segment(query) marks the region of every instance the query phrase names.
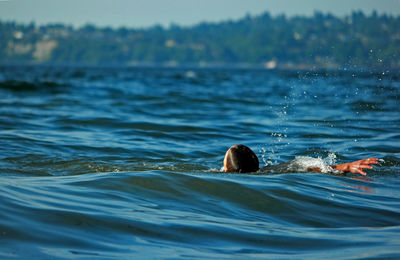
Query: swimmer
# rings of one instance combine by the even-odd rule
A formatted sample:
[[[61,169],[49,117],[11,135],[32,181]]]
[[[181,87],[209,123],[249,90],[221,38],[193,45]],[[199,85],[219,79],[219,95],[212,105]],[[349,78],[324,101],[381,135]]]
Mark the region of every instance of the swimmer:
[[[304,160],[299,159],[273,166],[265,166],[260,169],[258,159],[255,153],[248,147],[244,145],[238,144],[229,148],[225,155],[223,163],[223,170],[226,172],[251,173],[261,173],[297,172],[301,171],[312,172],[335,173],[344,173],[349,172],[362,175],[366,175],[366,172],[362,169],[372,169],[371,164],[378,164],[378,158],[370,158],[348,163],[346,163],[329,166],[323,163],[321,159],[317,159],[308,157],[303,157],[308,159],[309,163],[304,164]]]

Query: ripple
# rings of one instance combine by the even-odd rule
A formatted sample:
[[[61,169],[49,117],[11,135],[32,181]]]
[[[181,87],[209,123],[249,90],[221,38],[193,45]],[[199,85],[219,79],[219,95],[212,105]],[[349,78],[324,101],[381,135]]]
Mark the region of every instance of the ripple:
[[[398,236],[400,223],[399,186],[400,165],[398,153],[399,130],[399,77],[395,73],[381,82],[374,73],[264,71],[242,70],[211,70],[65,67],[29,66],[2,68],[0,87],[0,222],[1,258],[149,258],[225,258],[235,256],[239,258],[327,258],[397,258],[400,243]],[[221,168],[226,149],[236,143],[246,144],[256,152],[260,160],[275,164],[288,161],[300,156],[335,158],[336,163],[348,162],[368,157],[384,158],[367,176],[290,173],[257,175],[224,173],[212,170]]]

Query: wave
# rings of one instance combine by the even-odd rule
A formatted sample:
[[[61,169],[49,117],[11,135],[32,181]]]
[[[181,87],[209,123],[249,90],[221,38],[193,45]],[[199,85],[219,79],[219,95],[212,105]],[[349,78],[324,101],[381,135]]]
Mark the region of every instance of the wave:
[[[36,92],[40,91],[47,92],[58,92],[63,89],[62,88],[66,87],[66,85],[56,82],[50,81],[36,82],[28,81],[7,80],[5,81],[1,81],[0,84],[0,89],[2,89],[11,91],[16,92]]]
[[[399,187],[400,162],[398,157],[399,125],[398,115],[399,83],[388,78],[378,79],[374,76],[343,74],[322,76],[295,72],[288,76],[277,71],[229,71],[225,70],[147,69],[45,68],[33,66],[25,69],[6,68],[0,72],[0,224],[1,237],[0,258],[18,257],[23,258],[149,258],[225,258],[234,256],[245,259],[253,257],[268,258],[350,258],[375,257],[388,258],[398,256],[400,223]],[[233,174],[218,172],[227,149],[235,143],[244,143],[253,149],[264,164],[274,165],[295,160],[296,164],[278,174]],[[312,164],[323,166],[362,159],[369,157],[383,158],[383,162],[367,172],[367,176],[312,173],[299,173]]]
[[[22,177],[10,178],[0,184],[0,207],[2,214],[0,226],[7,235],[8,241],[23,242],[31,255],[53,257],[61,254],[65,256],[146,256],[156,246],[155,253],[164,256],[174,249],[176,257],[192,253],[195,257],[207,252],[213,255],[237,254],[241,256],[265,256],[271,254],[282,257],[293,255],[318,255],[322,248],[324,253],[350,248],[363,248],[375,257],[382,253],[372,251],[385,245],[388,253],[394,253],[389,249],[397,242],[387,243],[387,236],[396,237],[399,231],[400,221],[398,199],[385,191],[386,185],[370,182],[365,180],[315,174],[269,175],[260,176],[198,173],[181,173],[154,170],[137,172],[123,172],[104,174],[89,174],[78,176],[48,177]],[[340,255],[353,256],[355,252],[344,250]],[[2,250],[2,255],[10,251]],[[364,238],[374,236],[373,240]]]

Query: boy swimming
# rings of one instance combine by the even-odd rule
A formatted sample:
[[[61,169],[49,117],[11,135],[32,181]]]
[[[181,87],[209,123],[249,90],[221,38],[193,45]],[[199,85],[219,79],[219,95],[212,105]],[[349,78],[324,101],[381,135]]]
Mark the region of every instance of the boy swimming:
[[[337,173],[342,173],[349,172],[364,175],[367,173],[362,169],[372,169],[371,164],[378,164],[378,158],[370,158],[348,163],[339,164],[330,166],[322,163],[320,159],[305,157],[307,159],[295,159],[289,162],[273,166],[265,166],[260,169],[258,159],[255,153],[248,147],[244,145],[238,144],[230,147],[226,152],[223,163],[223,168],[225,172],[252,173],[295,172],[299,172],[303,171],[310,172]]]

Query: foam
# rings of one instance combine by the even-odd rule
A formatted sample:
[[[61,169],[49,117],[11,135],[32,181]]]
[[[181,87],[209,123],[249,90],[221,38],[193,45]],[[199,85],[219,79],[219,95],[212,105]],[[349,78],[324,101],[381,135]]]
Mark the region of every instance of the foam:
[[[307,172],[309,168],[320,168],[322,173],[341,173],[337,170],[336,170],[329,165],[326,161],[321,158],[315,158],[307,156],[296,156],[294,160],[290,161],[287,165],[287,171],[292,172]],[[328,156],[329,164],[334,164],[330,162],[333,162],[334,158]]]

